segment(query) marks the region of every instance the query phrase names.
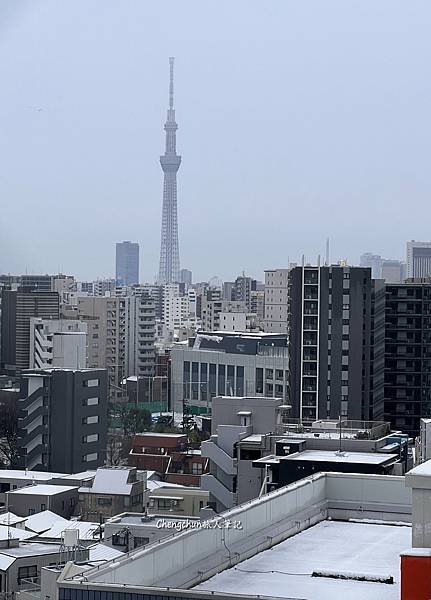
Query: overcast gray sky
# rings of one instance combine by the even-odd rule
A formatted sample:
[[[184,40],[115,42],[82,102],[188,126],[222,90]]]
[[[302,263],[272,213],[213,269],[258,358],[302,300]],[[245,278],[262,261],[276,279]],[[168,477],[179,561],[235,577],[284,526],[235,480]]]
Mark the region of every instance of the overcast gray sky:
[[[114,274],[114,242],[129,239],[141,243],[142,279],[152,281],[158,269],[162,191],[162,174],[158,160],[163,148],[163,130],[168,98],[168,56],[176,56],[176,108],[179,127],[177,148],[184,159],[178,175],[178,195],[181,266],[191,268],[197,280],[216,275],[228,280],[243,270],[260,278],[265,268],[282,267],[304,255],[311,261],[325,249],[325,238],[330,235],[333,259],[346,258],[355,263],[362,251],[373,251],[389,257],[403,258],[406,239],[430,240],[431,4],[428,0],[209,0],[0,0],[0,272],[67,272],[85,279]]]

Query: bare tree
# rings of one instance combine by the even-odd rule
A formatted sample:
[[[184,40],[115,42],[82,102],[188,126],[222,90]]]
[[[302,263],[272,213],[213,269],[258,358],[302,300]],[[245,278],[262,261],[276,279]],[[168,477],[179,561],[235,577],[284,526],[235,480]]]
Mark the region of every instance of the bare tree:
[[[16,463],[18,456],[18,437],[17,418],[16,407],[10,403],[8,406],[1,406],[2,410],[0,412],[0,460],[5,464],[12,466]]]

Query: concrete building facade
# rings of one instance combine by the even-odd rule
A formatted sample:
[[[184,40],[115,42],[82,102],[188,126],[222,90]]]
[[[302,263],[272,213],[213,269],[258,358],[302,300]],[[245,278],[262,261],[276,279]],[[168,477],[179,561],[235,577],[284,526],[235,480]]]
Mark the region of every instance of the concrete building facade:
[[[420,417],[431,417],[431,284],[421,284],[407,283],[386,285],[385,312],[385,358],[384,381],[384,419],[390,421],[394,428],[407,432],[411,435],[418,435],[420,428]]]
[[[252,461],[260,458],[270,452],[270,447],[261,447],[261,435],[275,432],[281,415],[280,410],[281,400],[277,398],[265,398],[215,397],[212,407],[211,439],[202,443],[202,455],[210,459],[210,473],[201,476],[201,488],[210,492],[210,504],[217,513],[257,497],[262,487],[265,472],[252,466]]]
[[[47,369],[24,372],[21,379],[21,394],[17,403],[18,415],[18,435],[19,467],[23,468],[68,473],[75,473],[94,468],[102,464],[106,457],[107,425],[107,371],[100,369],[70,370]]]
[[[220,332],[200,332],[186,342],[175,344],[171,352],[171,395],[174,411],[182,412],[185,403],[193,413],[205,413],[210,411],[212,398],[216,396],[251,396],[274,397],[289,401],[289,358],[286,335],[278,334]]]
[[[269,333],[287,333],[288,305],[288,291],[289,273],[290,269],[284,268],[265,271],[265,307],[264,330]]]
[[[431,242],[425,242],[409,241],[407,244],[407,278],[422,278],[431,277]]]
[[[30,364],[30,321],[32,317],[39,317],[45,319],[59,319],[59,296],[57,292],[43,292],[2,290],[1,319],[1,355],[0,368],[10,374],[18,374],[24,369],[28,369]]]
[[[61,368],[80,369],[87,367],[87,324],[77,320],[68,319],[50,320],[34,317],[30,318],[30,354],[29,369]]]
[[[293,268],[290,274],[289,293],[289,334],[291,358],[291,394],[292,416],[307,421],[330,418],[346,417],[369,420],[373,417],[371,403],[371,362],[373,287],[370,268],[339,266],[305,266]]]

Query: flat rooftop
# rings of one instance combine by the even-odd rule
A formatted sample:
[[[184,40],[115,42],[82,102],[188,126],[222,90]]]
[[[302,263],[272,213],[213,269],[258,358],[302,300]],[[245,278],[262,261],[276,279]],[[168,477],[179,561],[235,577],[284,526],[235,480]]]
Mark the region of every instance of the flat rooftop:
[[[34,481],[46,481],[50,480],[54,478],[62,478],[69,475],[64,473],[44,472],[38,471],[20,470],[6,469],[2,469],[0,472],[0,479],[20,479],[27,480],[30,484]]]
[[[78,489],[76,486],[49,485],[37,484],[33,485],[27,486],[8,492],[8,494],[19,494],[36,495],[40,495],[47,496],[54,495]]]
[[[296,461],[318,461],[344,463],[366,464],[379,465],[398,459],[398,455],[394,454],[386,454],[358,452],[342,452],[318,450],[305,450],[305,451],[282,457],[283,460]]]
[[[174,523],[187,521],[188,522],[197,522],[201,520],[197,517],[193,517],[181,516],[173,517],[165,515],[149,515],[145,517],[144,513],[140,513],[130,514],[118,517],[113,517],[105,523],[116,523],[133,525],[137,525],[145,527],[155,527],[159,521],[163,520],[165,522]]]
[[[325,600],[398,600],[400,596],[400,553],[411,546],[411,527],[381,524],[329,521],[323,521],[308,529],[232,568],[224,571],[192,589],[242,594],[265,595],[269,594],[282,598],[292,597]],[[394,578],[394,584],[324,577],[313,577],[312,573],[319,570],[351,576],[371,575],[379,577],[386,577],[390,575]]]

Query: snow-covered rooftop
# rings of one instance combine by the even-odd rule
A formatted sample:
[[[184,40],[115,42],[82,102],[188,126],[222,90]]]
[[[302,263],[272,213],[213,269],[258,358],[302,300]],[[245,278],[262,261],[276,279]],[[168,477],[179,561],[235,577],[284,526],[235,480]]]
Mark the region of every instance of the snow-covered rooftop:
[[[422,476],[428,476],[428,478],[431,474],[431,460],[422,463],[418,465],[412,469],[408,472],[409,475]]]
[[[391,454],[386,454],[359,452],[340,452],[321,450],[306,450],[296,454],[288,455],[283,459],[287,460],[296,461],[301,461],[305,460],[310,461],[340,462],[363,464],[370,464],[377,465],[386,463],[397,459],[399,455]]]
[[[14,525],[18,523],[21,523],[26,520],[25,517],[20,517],[9,511],[4,513],[0,514],[0,525]]]
[[[94,493],[105,494],[126,495],[130,495],[133,483],[128,483],[128,479],[132,468],[99,468],[96,473],[91,487],[85,487],[79,488],[79,493]]]
[[[0,472],[0,480],[5,479],[9,479],[28,480],[30,485],[33,481],[48,481],[54,478],[60,478],[65,476],[68,474],[49,472],[45,472],[24,470],[2,469]]]
[[[105,561],[112,560],[118,557],[125,556],[123,552],[102,543],[98,543],[89,547],[89,561]]]
[[[77,486],[46,485],[42,484],[37,484],[35,485],[27,486],[8,492],[10,494],[20,494],[37,495],[48,496],[66,492],[74,490],[77,490]]]
[[[376,524],[329,521],[324,521],[263,552],[231,569],[226,570],[194,588],[194,590],[205,590],[231,593],[271,595],[283,598],[317,598],[321,600],[332,600],[339,598],[346,600],[398,600],[400,593],[400,553],[411,546],[411,527]],[[394,584],[325,577],[311,576],[316,571],[334,572],[349,577],[359,576],[364,574],[380,577],[393,576]]]
[[[79,481],[92,478],[95,476],[96,472],[95,470],[89,470],[87,471],[86,471],[74,474],[60,476],[58,479],[74,481]]]
[[[27,540],[31,538],[34,538],[36,534],[32,532],[28,531],[24,529],[13,527],[8,527],[4,525],[0,525],[0,540],[15,539],[23,540]]]
[[[51,528],[39,535],[40,539],[56,539],[61,540],[63,533],[66,529],[78,529],[79,533],[79,540],[83,541],[94,540],[97,533],[100,527],[99,523],[79,521],[67,521],[61,520],[54,523]]]
[[[46,510],[41,512],[37,513],[26,518],[26,528],[37,533],[41,533],[49,529],[56,523],[62,522],[67,525],[69,522],[68,520],[49,510]]]

